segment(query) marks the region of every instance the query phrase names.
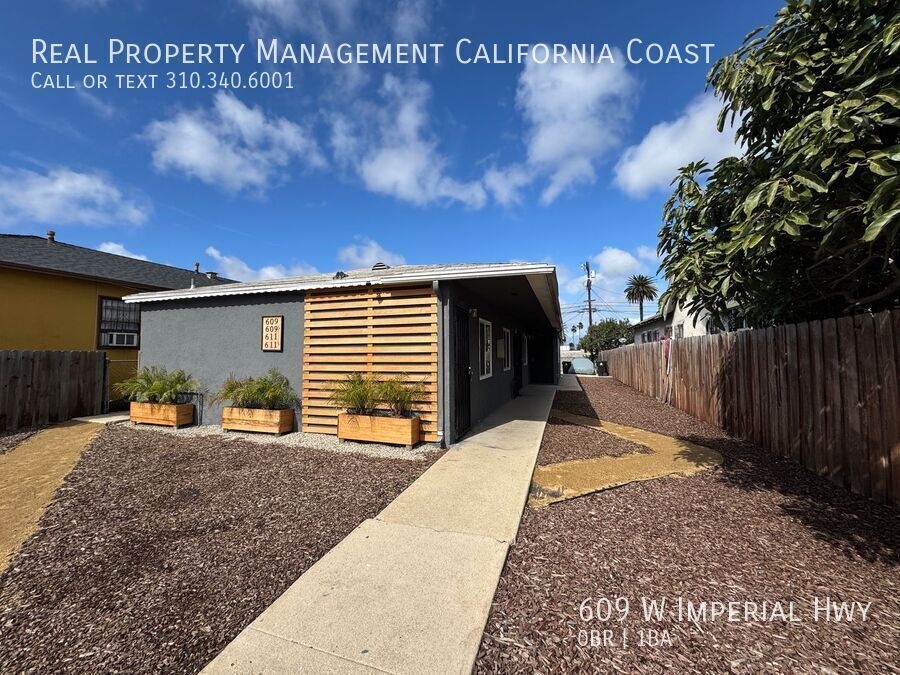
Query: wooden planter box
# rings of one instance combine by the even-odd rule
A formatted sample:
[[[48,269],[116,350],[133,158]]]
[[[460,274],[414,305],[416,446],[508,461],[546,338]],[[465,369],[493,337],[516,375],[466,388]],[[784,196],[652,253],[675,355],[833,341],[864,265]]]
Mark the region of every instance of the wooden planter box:
[[[338,437],[343,440],[368,441],[402,445],[412,447],[420,441],[420,417],[405,418],[399,417],[355,415],[347,413],[341,413],[338,417]]]
[[[287,433],[293,431],[294,415],[294,409],[269,410],[232,407],[224,407],[222,414],[222,428],[226,430],[261,432],[279,434]]]
[[[192,424],[194,415],[194,404],[190,403],[182,404],[167,404],[130,402],[130,420],[134,423],[141,423],[177,427],[184,425]]]

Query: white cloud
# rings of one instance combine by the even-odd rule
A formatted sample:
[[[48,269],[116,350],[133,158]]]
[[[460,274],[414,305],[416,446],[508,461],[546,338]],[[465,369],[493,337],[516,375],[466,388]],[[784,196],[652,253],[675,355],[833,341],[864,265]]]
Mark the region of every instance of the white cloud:
[[[486,171],[483,179],[485,186],[497,203],[504,206],[514,205],[521,202],[521,190],[534,180],[534,173],[523,165],[514,164],[504,168],[498,168],[494,167]]]
[[[660,259],[655,248],[644,245],[639,245],[636,250],[636,254],[639,259],[655,264],[658,264]]]
[[[595,263],[599,274],[606,278],[621,278],[643,271],[644,265],[632,254],[619,248],[613,247],[604,247],[601,252],[593,257]]]
[[[486,203],[486,192],[479,181],[463,182],[447,175],[447,159],[438,151],[437,142],[430,134],[427,107],[431,90],[426,83],[413,78],[405,80],[388,74],[382,82],[379,105],[355,106],[359,110],[366,110],[365,114],[357,114],[353,119],[337,115],[332,122],[332,145],[336,158],[354,169],[368,190],[393,197],[420,206],[438,203],[458,202],[472,208],[480,208]]]
[[[152,121],[145,130],[144,137],[153,144],[153,163],[159,171],[177,170],[230,193],[249,190],[261,193],[283,180],[285,168],[293,161],[302,162],[305,167],[320,168],[325,167],[325,161],[313,137],[307,129],[284,118],[268,115],[258,107],[249,107],[233,95],[221,92],[215,95],[212,108],[180,112],[171,119]]]
[[[111,119],[116,113],[116,108],[97,95],[88,91],[79,85],[75,90],[76,96],[101,118],[106,119]]]
[[[152,209],[147,200],[139,196],[126,196],[109,177],[97,172],[80,172],[64,167],[53,168],[44,173],[0,165],[0,224],[10,226],[24,223],[54,225],[137,225],[146,221]]]
[[[355,23],[355,15],[359,4],[358,0],[239,0],[240,4],[251,12],[256,33],[272,33],[271,24],[283,29],[289,29],[315,36],[323,41],[331,38],[336,33],[350,28]]]
[[[559,283],[560,290],[567,295],[573,296],[572,300],[580,300],[579,295],[584,292],[586,278],[583,273],[574,274],[564,265],[556,265],[556,278]]]
[[[740,149],[733,139],[733,130],[726,128],[723,133],[719,133],[716,126],[721,104],[712,94],[705,94],[693,100],[679,117],[672,121],[660,123],[652,127],[639,144],[629,147],[624,151],[615,168],[614,183],[632,197],[642,197],[654,190],[667,190],[680,168],[692,161],[703,159],[712,164],[724,157],[738,153]]]
[[[398,0],[393,19],[393,32],[396,39],[413,42],[424,33],[428,26],[430,15],[430,5],[423,0]]]
[[[148,260],[147,256],[129,251],[120,243],[109,241],[103,242],[97,247],[97,250],[108,253],[133,258],[140,260]]]
[[[251,281],[310,275],[319,273],[314,266],[303,263],[289,267],[279,264],[267,265],[257,269],[251,267],[241,259],[237,257],[223,254],[217,248],[210,246],[205,250],[207,255],[220,265],[219,273],[225,277],[241,281]]]
[[[618,53],[615,63],[592,64],[552,62],[541,64],[528,60],[518,80],[517,103],[528,126],[526,134],[527,163],[536,172],[547,176],[548,182],[541,195],[541,203],[550,204],[565,191],[578,184],[593,183],[596,177],[594,164],[616,145],[627,122],[637,80],[625,69],[625,59]]]
[[[340,249],[337,255],[339,261],[346,264],[351,268],[370,268],[376,263],[381,262],[390,266],[402,265],[406,262],[403,256],[384,249],[377,241],[364,237],[357,237],[356,242]]]

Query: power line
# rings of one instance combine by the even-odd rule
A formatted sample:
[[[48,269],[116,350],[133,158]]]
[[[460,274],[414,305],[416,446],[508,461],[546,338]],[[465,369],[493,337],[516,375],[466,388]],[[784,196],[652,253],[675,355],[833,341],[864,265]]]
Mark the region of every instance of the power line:
[[[598,301],[607,306],[610,311],[614,313],[624,317],[625,313],[615,309],[600,296],[598,294]]]

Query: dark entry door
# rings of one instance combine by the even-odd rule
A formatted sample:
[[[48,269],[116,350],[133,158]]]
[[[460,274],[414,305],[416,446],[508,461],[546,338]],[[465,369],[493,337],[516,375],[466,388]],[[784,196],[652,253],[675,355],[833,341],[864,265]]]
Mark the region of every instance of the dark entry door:
[[[516,331],[513,338],[513,341],[511,357],[513,360],[514,386],[514,396],[518,396],[523,385],[522,348],[522,341],[523,337],[521,332]]]
[[[468,312],[464,309],[457,306],[455,320],[455,362],[456,366],[455,379],[454,407],[455,411],[455,431],[457,439],[469,430],[471,423],[471,369],[469,331],[469,319]]]

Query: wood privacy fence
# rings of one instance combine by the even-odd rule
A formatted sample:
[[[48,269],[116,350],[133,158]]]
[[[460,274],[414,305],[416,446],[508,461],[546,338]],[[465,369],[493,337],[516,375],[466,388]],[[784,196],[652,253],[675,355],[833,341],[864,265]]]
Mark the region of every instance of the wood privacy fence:
[[[103,413],[106,391],[106,354],[101,351],[0,351],[0,431],[11,431],[21,428],[61,422],[79,416]]]
[[[610,375],[630,386],[781,456],[788,457],[838,484],[883,503],[900,503],[900,310],[759,329],[628,346],[601,353],[601,359],[608,361]]]

